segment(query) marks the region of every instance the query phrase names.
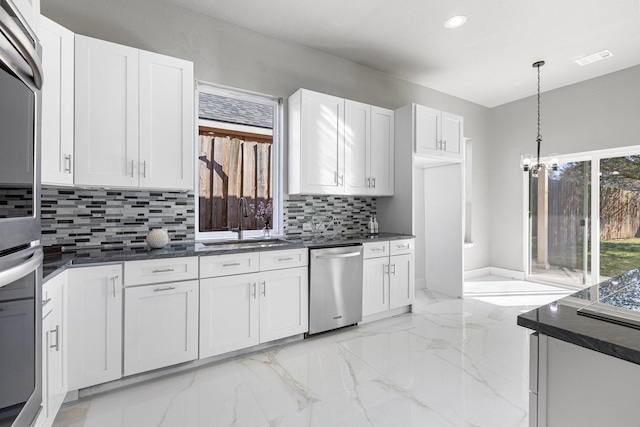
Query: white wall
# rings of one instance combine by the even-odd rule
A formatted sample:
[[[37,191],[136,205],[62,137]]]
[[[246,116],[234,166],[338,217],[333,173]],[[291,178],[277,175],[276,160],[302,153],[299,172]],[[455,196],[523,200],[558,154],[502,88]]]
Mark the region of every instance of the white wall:
[[[554,153],[564,154],[635,145],[640,144],[640,65],[617,72],[542,94],[542,156]],[[536,150],[536,97],[531,97],[493,108],[490,114],[490,168],[485,169],[490,175],[490,191],[483,195],[491,202],[491,221],[490,230],[494,244],[491,248],[491,266],[520,271],[524,270],[524,242],[522,172],[519,168],[520,154],[534,154]],[[536,75],[533,69],[530,84],[535,84]],[[544,67],[541,71],[544,88]]]
[[[475,246],[465,252],[467,270],[489,266],[490,259],[489,218],[489,201],[485,196],[489,190],[488,149],[488,130],[489,112],[487,108],[391,76],[324,53],[270,37],[158,0],[47,0],[42,2],[42,13],[77,33],[139,48],[190,60],[195,63],[195,77],[199,80],[255,91],[285,98],[301,87],[380,106],[394,109],[413,102],[452,112],[465,117],[465,136],[473,138],[474,148],[474,205],[473,216]]]

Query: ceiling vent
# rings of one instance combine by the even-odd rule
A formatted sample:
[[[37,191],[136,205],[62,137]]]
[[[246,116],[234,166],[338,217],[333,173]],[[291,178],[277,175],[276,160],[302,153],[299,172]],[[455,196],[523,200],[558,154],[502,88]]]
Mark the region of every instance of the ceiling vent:
[[[611,57],[614,55],[608,50],[604,50],[599,52],[586,56],[576,59],[575,61],[578,65],[582,66],[586,65],[606,59]]]

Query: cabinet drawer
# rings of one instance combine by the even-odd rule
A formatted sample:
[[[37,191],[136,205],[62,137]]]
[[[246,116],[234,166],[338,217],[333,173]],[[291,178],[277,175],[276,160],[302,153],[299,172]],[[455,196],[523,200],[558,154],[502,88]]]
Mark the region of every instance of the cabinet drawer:
[[[381,257],[385,256],[389,256],[390,251],[389,242],[387,241],[379,241],[377,242],[368,242],[363,244],[364,252],[364,259]]]
[[[177,281],[194,279],[198,278],[198,257],[179,257],[136,261],[129,261],[124,263],[125,286],[129,286]]]
[[[282,250],[274,251],[265,251],[260,253],[260,270],[263,271],[288,268],[308,266],[308,249],[303,248],[301,249]]]
[[[200,257],[200,278],[215,277],[255,272],[259,271],[260,254],[256,252],[248,252],[246,253],[238,253],[221,255],[207,256]]]
[[[390,242],[390,247],[391,255],[395,255],[408,254],[412,253],[414,249],[414,239],[404,239],[400,240],[394,240]]]

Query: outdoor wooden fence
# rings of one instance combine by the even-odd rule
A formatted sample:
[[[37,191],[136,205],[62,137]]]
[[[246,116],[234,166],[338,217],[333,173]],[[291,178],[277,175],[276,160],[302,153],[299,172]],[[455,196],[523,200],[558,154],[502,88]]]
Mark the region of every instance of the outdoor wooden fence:
[[[260,229],[265,225],[255,217],[259,202],[267,203],[272,197],[271,179],[272,169],[272,143],[268,141],[245,140],[236,137],[224,136],[199,135],[199,190],[200,231],[226,231],[238,227],[240,198],[244,197],[248,203],[249,216],[242,219],[244,229]]]
[[[590,214],[584,215],[583,210],[584,201],[583,196],[584,192],[583,183],[565,180],[549,180],[548,219],[548,246],[549,260],[552,265],[571,267],[581,266],[582,248],[584,237],[584,230],[581,221]],[[605,241],[638,237],[640,232],[640,194],[630,191],[617,188],[601,187],[600,192],[600,240]],[[537,182],[534,181],[532,206],[534,212],[537,216]],[[533,235],[537,236],[537,221],[532,221]],[[592,229],[589,228],[589,237]],[[592,225],[587,223],[588,228]]]

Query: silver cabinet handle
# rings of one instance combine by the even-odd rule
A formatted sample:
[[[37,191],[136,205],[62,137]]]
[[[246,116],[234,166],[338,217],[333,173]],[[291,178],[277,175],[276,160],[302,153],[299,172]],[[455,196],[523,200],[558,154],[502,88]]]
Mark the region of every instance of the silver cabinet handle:
[[[151,272],[153,273],[160,273],[173,272],[174,270],[173,268],[170,268],[166,269],[156,269]]]
[[[66,161],[65,171],[71,174],[71,155],[69,154],[65,156],[65,163]]]
[[[116,280],[118,279],[119,275],[114,275],[116,276],[111,277],[112,283],[113,297],[116,298]]]
[[[177,289],[173,286],[167,286],[169,287],[159,288],[154,289],[154,292],[161,292],[166,291],[173,290]]]
[[[386,251],[386,246],[382,246],[384,247],[378,247],[370,248],[369,250],[372,252],[378,252],[382,251],[382,252]]]
[[[392,273],[395,277],[396,271],[396,265],[394,262],[393,264],[391,264],[392,269],[391,271],[391,275]]]
[[[292,257],[289,257],[285,258],[279,258],[278,260],[279,262],[288,261],[292,261],[293,259]]]
[[[147,160],[143,161],[143,177],[146,178],[146,161]]]
[[[371,178],[369,178],[371,177],[367,178],[367,187],[370,188],[371,186]]]
[[[339,186],[343,186],[344,184],[344,175],[338,175],[338,182],[339,180],[338,184]]]
[[[339,254],[329,255],[316,255],[316,259],[330,259],[345,258],[356,257],[362,254],[360,253],[362,252],[352,252],[350,253]]]
[[[336,171],[334,171],[334,183],[337,184],[338,184],[338,172]]]
[[[376,186],[376,179],[374,176],[372,179],[373,184],[372,186],[375,190]]]
[[[59,325],[56,325],[56,328],[52,330],[50,330],[50,333],[54,333],[56,334],[56,338],[55,345],[52,344],[48,347],[52,348],[56,348],[55,349],[57,353],[59,350],[59,341],[60,343],[59,334]]]
[[[43,307],[50,303],[52,300],[51,298],[47,298],[47,299],[42,301],[42,307]]]
[[[257,285],[255,281],[252,285],[253,289],[252,295],[255,300],[257,296],[256,289],[257,291]]]
[[[131,160],[131,177],[134,177],[134,160]]]
[[[235,263],[227,263],[223,264],[223,268],[224,267],[239,266],[241,264],[237,262],[233,262]]]
[[[261,282],[262,288],[262,294],[265,298],[266,296],[266,281],[262,281],[264,282]]]
[[[396,245],[396,248],[401,249],[410,249],[410,244],[405,244],[407,245]]]
[[[10,268],[1,272],[0,273],[0,287],[10,284],[24,277],[38,268],[41,264],[43,260],[43,250],[38,248],[28,260],[16,266]]]
[[[443,144],[444,146],[443,151],[447,151],[447,141],[445,140],[444,139]]]

